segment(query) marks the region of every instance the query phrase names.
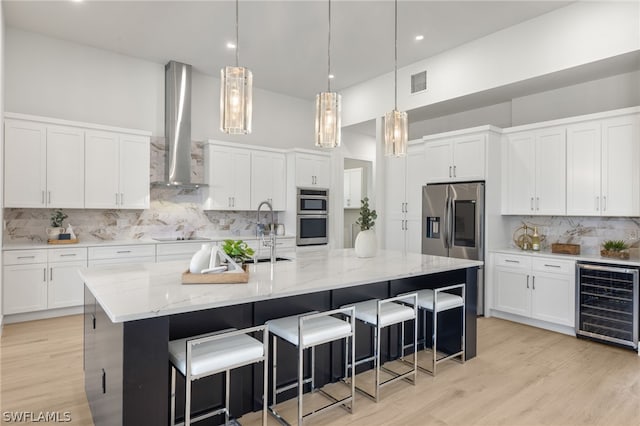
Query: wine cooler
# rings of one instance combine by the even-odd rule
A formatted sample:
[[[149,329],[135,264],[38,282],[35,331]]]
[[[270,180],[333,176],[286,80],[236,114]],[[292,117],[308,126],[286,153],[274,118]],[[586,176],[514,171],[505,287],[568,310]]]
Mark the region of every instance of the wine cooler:
[[[576,279],[576,335],[638,349],[639,284],[639,268],[622,265],[618,265],[578,262],[576,266],[577,270]]]

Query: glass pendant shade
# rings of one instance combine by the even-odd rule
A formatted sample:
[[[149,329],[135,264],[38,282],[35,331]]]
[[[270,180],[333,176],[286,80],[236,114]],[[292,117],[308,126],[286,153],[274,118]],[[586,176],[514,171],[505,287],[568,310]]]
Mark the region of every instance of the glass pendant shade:
[[[239,67],[227,66],[221,70],[220,117],[220,130],[228,134],[247,134],[251,133],[252,127],[252,74],[250,70],[244,67]]]
[[[385,149],[385,155],[400,157],[405,156],[407,151],[408,131],[408,123],[407,112],[394,110],[385,114],[384,125]]]
[[[330,148],[339,147],[341,143],[341,95],[335,92],[322,92],[316,95],[315,143],[315,147]]]

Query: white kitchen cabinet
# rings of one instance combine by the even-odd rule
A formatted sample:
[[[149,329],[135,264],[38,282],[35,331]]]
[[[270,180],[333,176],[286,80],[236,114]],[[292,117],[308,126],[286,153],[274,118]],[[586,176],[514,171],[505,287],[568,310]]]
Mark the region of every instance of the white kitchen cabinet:
[[[88,267],[100,265],[116,264],[139,263],[152,263],[156,261],[156,244],[138,244],[136,245],[111,246],[91,247],[88,248]]]
[[[144,209],[149,208],[150,202],[150,138],[145,136],[122,134],[111,132],[88,130],[86,134],[85,159],[86,164],[85,197],[85,208],[92,208]]]
[[[270,202],[274,210],[282,211],[286,209],[286,162],[284,153],[264,151],[253,151],[251,154],[251,197],[250,208],[257,208],[260,202],[265,200]]]
[[[479,180],[485,180],[485,156],[486,134],[470,134],[441,140],[427,141],[425,145],[425,165],[426,170],[425,177],[427,183]]]
[[[66,249],[36,250],[17,250],[5,251],[4,255],[3,286],[3,313],[7,315],[25,313],[50,309],[63,308],[83,305],[83,283],[78,274],[78,269],[87,266],[86,255],[87,250],[83,248],[68,248]]]
[[[355,168],[353,169],[348,169],[344,171],[344,195],[343,206],[345,209],[352,208],[359,209],[361,206],[363,182],[363,168]]]
[[[575,323],[575,262],[527,255],[493,254],[494,270],[493,278],[494,306],[495,310],[563,326],[573,327]]]
[[[204,210],[251,210],[251,158],[250,153],[247,149],[229,147],[222,145],[209,144],[206,148],[207,167],[206,169],[207,195]]]
[[[640,172],[639,115],[628,115],[607,119],[580,123],[569,126],[567,132],[567,214],[585,216],[640,216]]]
[[[328,156],[302,153],[296,153],[295,161],[296,181],[296,187],[308,187],[329,188],[331,180],[330,171],[330,159]]]
[[[503,160],[505,174],[503,179],[504,185],[504,214],[541,215],[563,215],[566,211],[565,199],[566,189],[566,136],[564,127],[553,128],[515,133],[508,135],[504,145]]]
[[[80,208],[84,207],[84,130],[80,128],[49,125],[32,121],[6,119],[5,126],[5,207],[23,207]]]
[[[386,217],[384,221],[385,239],[385,247],[390,250],[396,250],[421,253],[421,240],[422,188],[425,182],[425,150],[423,143],[409,145],[406,158],[385,157],[385,188],[386,194],[385,207]]]

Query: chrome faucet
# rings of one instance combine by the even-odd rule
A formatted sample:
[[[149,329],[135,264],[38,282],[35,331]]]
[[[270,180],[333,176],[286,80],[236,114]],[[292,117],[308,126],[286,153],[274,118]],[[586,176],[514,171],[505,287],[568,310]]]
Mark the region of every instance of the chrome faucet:
[[[271,203],[267,201],[262,201],[259,205],[257,209],[257,216],[256,231],[259,235],[260,231],[260,211],[263,205],[266,205],[269,209],[271,213],[271,223],[269,236],[269,240],[267,242],[264,238],[264,231],[262,231],[262,240],[263,246],[270,248],[270,262],[272,265],[275,263],[276,253],[275,254],[276,246],[276,239],[274,213]]]

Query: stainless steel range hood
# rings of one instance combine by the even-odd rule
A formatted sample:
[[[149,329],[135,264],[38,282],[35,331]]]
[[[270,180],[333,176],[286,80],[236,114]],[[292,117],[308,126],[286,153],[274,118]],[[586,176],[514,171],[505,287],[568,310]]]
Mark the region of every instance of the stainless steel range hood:
[[[165,150],[165,180],[151,183],[155,186],[164,186],[182,188],[196,188],[207,185],[200,183],[191,183],[191,69],[191,65],[171,61],[165,65],[165,137],[166,141]]]

